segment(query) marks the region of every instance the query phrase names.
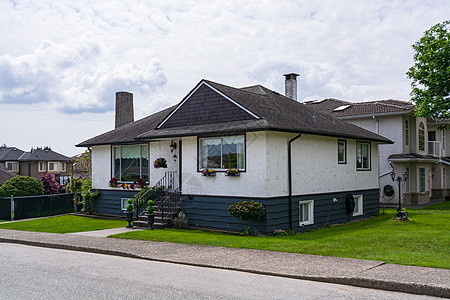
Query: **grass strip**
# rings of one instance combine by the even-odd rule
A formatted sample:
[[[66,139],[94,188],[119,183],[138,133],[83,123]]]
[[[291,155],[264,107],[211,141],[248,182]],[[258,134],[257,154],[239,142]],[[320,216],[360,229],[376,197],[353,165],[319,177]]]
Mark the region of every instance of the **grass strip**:
[[[69,215],[31,220],[27,220],[0,224],[0,229],[7,229],[38,232],[61,233],[69,233],[107,229],[117,228],[126,226],[126,221],[116,220],[109,220],[70,215]]]

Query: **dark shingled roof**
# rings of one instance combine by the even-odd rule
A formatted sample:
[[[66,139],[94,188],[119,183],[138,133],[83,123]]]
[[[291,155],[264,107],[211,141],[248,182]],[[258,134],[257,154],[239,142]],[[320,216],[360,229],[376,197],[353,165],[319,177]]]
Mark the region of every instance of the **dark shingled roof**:
[[[1,168],[0,169],[0,186],[2,185],[8,180],[16,176],[18,176],[17,175]]]
[[[31,152],[27,152],[21,157],[20,157],[19,161],[68,161],[72,160],[70,158],[51,150],[35,150]]]
[[[25,153],[24,151],[14,147],[0,147],[0,161],[16,161]]]
[[[412,112],[415,106],[409,102],[397,100],[380,100],[354,103],[346,101],[334,99],[324,99],[322,100],[308,101],[303,103],[306,105],[313,108],[332,115],[336,117],[340,117],[364,115],[382,114],[391,113],[405,113]],[[349,105],[349,107],[335,111],[335,109]]]
[[[76,146],[88,146],[132,142],[138,140],[145,140],[158,138],[215,134],[234,133],[250,131],[280,131],[359,139],[387,143],[393,142],[381,136],[341,120],[335,119],[330,115],[314,109],[271,90],[259,85],[239,89],[203,79],[196,87],[204,83],[229,98],[258,117],[245,120],[208,124],[201,124],[179,127],[161,128],[157,129],[158,125],[164,121],[167,116],[183,104],[188,106],[189,100],[152,115],[148,117],[121,127],[81,143]],[[176,110],[173,115],[177,114]]]
[[[434,160],[438,159],[437,157],[428,155],[423,155],[415,153],[406,153],[404,154],[393,154],[388,157],[388,160],[395,159],[400,159],[425,160]]]

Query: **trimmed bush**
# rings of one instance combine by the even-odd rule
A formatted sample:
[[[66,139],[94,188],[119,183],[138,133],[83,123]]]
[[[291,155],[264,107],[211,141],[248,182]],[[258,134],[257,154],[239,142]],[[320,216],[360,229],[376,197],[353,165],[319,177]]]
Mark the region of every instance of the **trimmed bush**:
[[[38,179],[26,176],[21,176],[19,175],[5,182],[0,188],[0,197],[8,197],[12,196],[16,197],[25,196],[36,196],[43,195],[43,186],[42,182]]]

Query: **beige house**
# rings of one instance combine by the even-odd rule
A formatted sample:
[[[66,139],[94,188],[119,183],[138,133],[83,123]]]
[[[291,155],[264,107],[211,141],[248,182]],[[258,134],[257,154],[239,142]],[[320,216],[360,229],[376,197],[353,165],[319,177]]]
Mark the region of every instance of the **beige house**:
[[[394,144],[384,144],[379,146],[379,162],[380,202],[384,204],[393,204],[398,203],[398,183],[391,180],[390,172],[395,172],[396,176],[401,176],[405,171],[409,174],[407,180],[401,183],[401,191],[404,204],[422,204],[430,202],[430,198],[442,198],[450,195],[450,149],[450,132],[437,129],[440,124],[448,124],[450,120],[440,121],[415,117],[412,104],[406,101],[392,100],[386,100],[354,103],[335,99],[324,99],[306,102],[306,105],[330,114],[337,118],[341,119],[386,137],[395,142]],[[384,188],[387,184],[394,188],[394,195],[386,195]]]

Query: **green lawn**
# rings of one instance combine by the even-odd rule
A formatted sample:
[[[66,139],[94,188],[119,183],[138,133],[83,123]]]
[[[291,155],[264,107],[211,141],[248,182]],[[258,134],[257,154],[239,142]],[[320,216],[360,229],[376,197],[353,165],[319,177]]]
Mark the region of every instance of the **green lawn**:
[[[420,210],[408,209],[408,216],[410,221],[394,221],[395,209],[386,210],[386,214],[363,221],[318,230],[303,234],[282,237],[276,236],[248,237],[192,230],[178,230],[172,229],[136,231],[110,236],[116,238],[137,239],[192,244],[277,251],[330,256],[385,261],[386,263],[445,268],[450,270],[450,202],[446,202]]]
[[[88,231],[125,227],[127,223],[126,221],[116,220],[109,220],[69,215],[63,215],[65,216],[60,216],[40,219],[20,221],[11,223],[4,223],[0,224],[0,229],[8,229],[39,232],[62,233],[68,233]]]

